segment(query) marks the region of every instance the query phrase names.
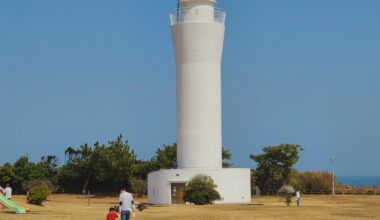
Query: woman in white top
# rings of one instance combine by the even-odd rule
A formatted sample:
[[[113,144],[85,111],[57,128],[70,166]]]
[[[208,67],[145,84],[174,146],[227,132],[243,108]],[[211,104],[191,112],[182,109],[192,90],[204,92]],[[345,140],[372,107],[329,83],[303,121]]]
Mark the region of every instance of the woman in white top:
[[[296,196],[297,206],[300,206],[300,197],[301,199],[300,192],[298,191],[296,191]]]
[[[9,199],[10,200],[12,196],[12,190],[10,186],[10,184],[6,184],[6,188],[4,189],[4,193],[5,197]]]

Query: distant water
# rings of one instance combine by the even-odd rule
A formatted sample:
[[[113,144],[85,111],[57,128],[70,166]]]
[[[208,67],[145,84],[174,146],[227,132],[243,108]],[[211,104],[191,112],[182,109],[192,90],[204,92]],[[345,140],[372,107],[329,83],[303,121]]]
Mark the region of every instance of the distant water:
[[[360,186],[376,186],[380,187],[380,176],[337,176],[336,179],[338,183],[341,183],[345,185]]]

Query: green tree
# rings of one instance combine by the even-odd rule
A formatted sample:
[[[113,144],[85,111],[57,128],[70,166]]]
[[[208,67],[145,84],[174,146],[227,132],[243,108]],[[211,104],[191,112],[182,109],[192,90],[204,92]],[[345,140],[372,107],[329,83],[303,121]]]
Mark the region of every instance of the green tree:
[[[130,186],[129,179],[135,175],[137,168],[137,162],[136,155],[133,150],[131,150],[128,144],[128,141],[123,141],[122,137],[123,136],[119,135],[116,140],[109,141],[107,146],[95,147],[95,156],[94,158],[97,162],[94,167],[94,177],[97,182],[101,182],[105,184],[108,182],[114,182],[113,190],[119,190],[123,186]]]
[[[59,170],[58,177],[61,188],[71,192],[79,192],[86,193],[89,189],[93,192],[103,192],[116,191],[122,186],[130,186],[128,179],[134,175],[137,169],[137,163],[136,156],[129,146],[127,141],[123,141],[122,136],[120,135],[114,140],[110,141],[105,145],[96,142],[91,148],[88,144],[81,145],[79,149],[74,149],[70,147],[66,149],[66,164]]]
[[[280,144],[282,145],[263,147],[263,154],[251,154],[249,157],[257,163],[257,167],[255,171],[256,181],[257,186],[259,187],[262,193],[275,192],[283,185],[289,183],[289,178],[293,165],[298,161],[299,157],[299,153],[302,149],[300,145],[290,144]]]
[[[222,148],[222,160],[223,160],[222,164],[223,168],[228,168],[232,166],[233,164],[228,162],[229,159],[230,161],[231,157],[232,154],[231,154],[229,149]]]
[[[137,160],[135,164],[135,176],[137,179],[146,180],[149,173],[160,169],[167,169],[172,168],[176,165],[177,159],[177,145],[178,144],[174,143],[170,145],[163,145],[160,149],[160,147],[156,149],[155,156],[149,160]]]
[[[156,155],[152,158],[151,162],[153,169],[157,170],[160,169],[172,168],[173,167],[173,163],[177,163],[177,145],[178,144],[174,143],[170,145],[165,145],[161,148],[158,148],[156,151]]]
[[[12,179],[12,187],[15,192],[24,192],[23,186],[26,182],[34,180],[48,180],[46,179],[53,180],[55,177],[57,164],[57,160],[55,156],[50,155],[42,157],[40,162],[36,163],[29,161],[28,156],[21,156],[13,165],[14,176]]]
[[[211,177],[203,175],[198,175],[194,177],[186,184],[186,186],[184,191],[184,195],[183,197],[184,201],[196,204],[197,205],[213,204],[215,200],[217,200],[221,198],[219,194],[216,190],[217,185],[215,185],[213,180]]]
[[[48,179],[53,180],[55,177],[57,173],[58,165],[58,158],[54,155],[46,155],[48,156],[43,156],[38,164],[40,166],[45,170],[45,177]]]
[[[134,177],[138,179],[145,180],[146,180],[149,173],[158,169],[152,160],[137,160],[135,166],[135,172]]]
[[[29,160],[28,156],[22,156],[13,164],[15,175],[16,173],[14,180],[13,178],[13,182],[12,187],[15,192],[19,192],[21,190],[23,183],[30,180],[30,177],[33,169],[33,165],[29,161]]]
[[[173,162],[177,163],[177,145],[178,144],[174,143],[170,145],[165,145],[161,148],[157,148],[156,153],[156,155],[152,158],[147,166],[150,167],[151,171],[162,169],[174,168],[173,167]],[[229,150],[222,148],[222,151],[223,167],[228,168],[226,167],[230,167],[233,165],[227,161],[231,158],[231,154]]]
[[[65,155],[67,159],[66,164],[61,168],[59,176],[59,180],[63,186],[60,186],[67,189],[72,192],[73,188],[77,189],[80,184],[83,193],[87,193],[87,188],[91,177],[93,173],[94,163],[94,158],[93,149],[86,143],[81,145],[79,149],[74,149],[70,147],[65,150]],[[99,144],[97,142],[95,145]],[[77,190],[74,191],[77,192]]]
[[[14,167],[9,163],[5,163],[4,165],[0,167],[0,183],[3,187],[6,183],[10,183],[12,184],[16,177]]]

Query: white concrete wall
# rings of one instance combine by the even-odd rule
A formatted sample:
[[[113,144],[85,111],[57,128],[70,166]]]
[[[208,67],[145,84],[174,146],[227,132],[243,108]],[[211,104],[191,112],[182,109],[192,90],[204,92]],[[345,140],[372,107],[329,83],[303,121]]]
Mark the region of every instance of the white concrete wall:
[[[214,21],[214,2],[212,1],[204,1],[203,3],[198,1],[186,1],[181,3],[184,15],[184,23],[192,23],[194,22],[203,23],[209,22],[213,23]]]
[[[222,200],[215,201],[218,203],[251,203],[250,173],[250,169],[246,168],[225,168],[221,169],[179,169],[161,170],[154,172],[148,174],[148,202],[155,204],[171,204],[171,182],[186,182],[196,175],[203,174],[211,177],[217,186],[216,190],[218,191],[222,198]]]
[[[222,130],[221,121],[221,64],[225,24],[215,23],[184,23],[171,26],[175,52],[177,75],[177,142],[178,146],[177,157],[179,168],[221,168],[222,164],[222,138],[221,134]]]

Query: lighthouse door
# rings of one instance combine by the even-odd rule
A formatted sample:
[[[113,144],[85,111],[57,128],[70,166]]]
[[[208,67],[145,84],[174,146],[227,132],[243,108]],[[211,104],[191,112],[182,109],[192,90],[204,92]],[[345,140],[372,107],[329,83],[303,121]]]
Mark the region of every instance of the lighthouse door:
[[[171,200],[172,204],[183,204],[185,203],[183,199],[183,192],[185,188],[185,183],[171,183]]]

